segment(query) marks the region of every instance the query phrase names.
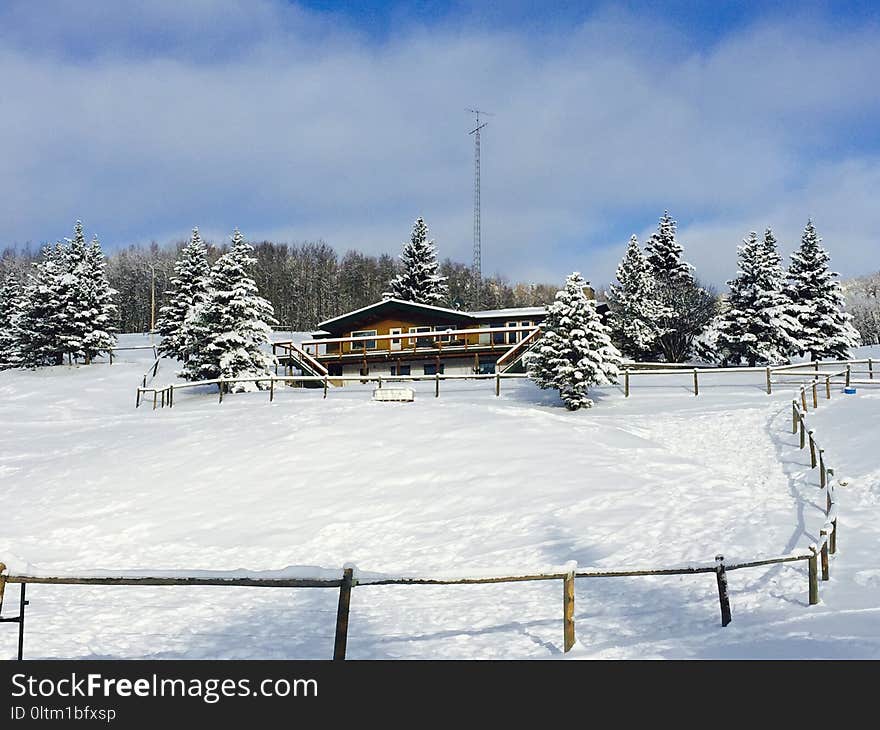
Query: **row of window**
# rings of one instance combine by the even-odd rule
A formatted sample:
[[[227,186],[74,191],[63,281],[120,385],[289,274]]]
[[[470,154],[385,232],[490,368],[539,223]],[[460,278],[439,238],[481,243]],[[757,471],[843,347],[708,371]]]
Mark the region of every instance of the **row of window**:
[[[404,338],[390,340],[390,349],[401,349],[402,339],[407,339],[407,346],[412,346],[414,339],[417,346],[430,346],[434,341],[451,342],[454,336],[451,332],[436,338]],[[522,332],[498,332],[492,333],[494,344],[516,344],[528,333]],[[440,326],[430,326],[408,327],[408,334],[454,331],[458,328],[454,325],[442,325]],[[529,320],[525,321],[511,321],[503,323],[494,323],[483,326],[496,328],[505,327],[529,327],[534,326],[534,321]],[[355,338],[367,338],[376,337],[378,333],[377,329],[368,330],[352,331],[350,337]],[[377,349],[377,340],[368,339],[364,344],[367,350]],[[404,334],[403,328],[391,328],[388,335]]]
[[[390,365],[390,376],[409,376],[413,375],[412,366],[408,364],[406,365],[401,364],[400,366],[394,365]],[[419,366],[424,376],[435,376],[438,372],[437,363],[427,363]],[[340,363],[328,363],[328,373],[331,377],[343,375],[343,365]],[[481,374],[494,374],[495,370],[495,362],[485,362],[479,364],[478,372]],[[365,376],[370,375],[370,368],[360,368],[360,375]],[[445,374],[445,363],[439,364],[439,374]]]

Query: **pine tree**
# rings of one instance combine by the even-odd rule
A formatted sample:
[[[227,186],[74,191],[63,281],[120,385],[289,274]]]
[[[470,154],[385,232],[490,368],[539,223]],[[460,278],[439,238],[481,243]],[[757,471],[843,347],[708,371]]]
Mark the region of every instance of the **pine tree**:
[[[606,384],[616,381],[621,354],[611,341],[608,329],[603,323],[594,303],[584,292],[587,282],[576,272],[568,276],[564,288],[557,293],[555,300],[548,308],[548,314],[541,326],[542,336],[532,351],[526,355],[526,364],[529,377],[542,389],[557,388],[567,409],[572,410],[592,406],[593,402],[588,396],[589,385]]]
[[[193,348],[181,374],[185,378],[192,380],[245,377],[269,377],[276,359],[262,349],[270,341],[271,325],[277,323],[271,304],[260,296],[255,282],[248,272],[254,264],[253,249],[236,228],[233,235],[231,250],[219,258],[211,269],[209,289],[206,300],[195,308],[195,312],[185,327],[185,337],[190,338]],[[253,390],[252,384],[235,384],[232,389],[238,391]]]
[[[447,303],[448,289],[445,278],[439,274],[439,266],[434,240],[428,240],[428,227],[420,216],[414,223],[410,242],[406,244],[400,257],[403,265],[403,271],[389,283],[390,290],[385,294],[386,298],[393,298],[425,304],[442,305]]]
[[[194,228],[189,243],[182,249],[174,266],[175,275],[171,280],[174,290],[166,292],[170,302],[161,308],[157,328],[162,337],[158,350],[161,354],[183,361],[187,360],[194,343],[187,340],[187,323],[192,317],[197,306],[205,302],[208,294],[210,271],[207,254],[207,249],[200,236],[198,228]]]
[[[717,345],[720,356],[725,364],[737,364],[744,362],[750,366],[788,362],[788,356],[799,346],[793,336],[797,329],[797,323],[791,315],[791,303],[784,290],[784,277],[774,235],[768,227],[761,241],[755,232],[751,232],[738,249],[739,269],[737,277],[729,281],[730,291],[727,310],[720,317]]]
[[[60,242],[54,246],[45,246],[42,251],[42,259],[34,264],[34,273],[30,275],[23,290],[21,313],[18,319],[18,352],[21,365],[27,367],[62,364],[69,345],[68,338],[69,274],[67,270],[67,252]]]
[[[791,254],[791,262],[788,272],[788,292],[799,327],[800,354],[809,352],[812,360],[827,358],[846,359],[849,355],[849,348],[859,345],[859,335],[851,323],[851,316],[844,311],[845,302],[837,280],[838,274],[829,269],[830,256],[823,247],[811,219],[805,227],[799,250]]]
[[[117,308],[113,301],[116,291],[110,287],[106,274],[106,260],[96,235],[85,250],[79,273],[79,286],[82,297],[80,310],[86,313],[81,346],[86,364],[90,363],[99,354],[110,351],[116,343],[116,330]]]
[[[613,339],[625,355],[637,359],[643,358],[656,349],[657,332],[656,324],[665,311],[659,301],[654,280],[651,275],[649,266],[639,247],[637,237],[633,234],[617,270],[616,275],[619,284],[611,284],[608,299],[610,311],[609,322]]]
[[[692,280],[691,266],[682,259],[683,249],[676,239],[676,223],[666,210],[658,223],[658,231],[651,236],[646,246],[647,262],[657,279],[666,282],[679,280],[684,281]]]
[[[7,272],[0,287],[0,370],[17,367],[20,363],[19,346],[19,320],[23,306],[21,285],[16,276]]]
[[[717,313],[717,299],[710,290],[699,285],[692,272],[692,266],[682,259],[683,249],[676,239],[676,222],[665,212],[659,223],[658,231],[651,236],[646,247],[647,261],[660,305],[660,313],[653,323],[657,332],[656,349],[652,355],[660,354],[669,362],[682,362],[692,353],[694,341],[711,322]]]
[[[76,220],[73,239],[65,239],[66,245],[61,244],[60,259],[64,272],[59,281],[59,295],[63,302],[64,315],[60,327],[61,347],[69,362],[85,356],[84,343],[85,337],[90,327],[89,320],[91,314],[85,304],[87,296],[84,272],[86,265],[86,243],[82,221]]]

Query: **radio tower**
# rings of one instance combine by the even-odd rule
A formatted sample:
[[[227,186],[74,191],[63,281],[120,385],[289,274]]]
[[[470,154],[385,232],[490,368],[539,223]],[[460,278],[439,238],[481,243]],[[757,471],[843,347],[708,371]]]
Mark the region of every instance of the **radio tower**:
[[[480,167],[480,131],[488,123],[480,123],[480,114],[492,116],[490,113],[476,109],[466,109],[476,116],[476,127],[468,133],[474,135],[475,146],[474,211],[473,238],[473,297],[475,308],[480,307],[481,291],[481,192]]]

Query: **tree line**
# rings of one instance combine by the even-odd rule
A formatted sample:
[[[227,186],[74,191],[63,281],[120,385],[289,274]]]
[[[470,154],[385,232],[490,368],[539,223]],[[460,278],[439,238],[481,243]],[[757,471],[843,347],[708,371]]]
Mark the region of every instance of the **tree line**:
[[[281,328],[310,332],[321,321],[381,300],[391,281],[403,271],[403,264],[391,254],[369,255],[353,250],[340,255],[332,246],[320,241],[298,243],[252,242],[254,259],[253,276],[262,295],[272,304]],[[116,290],[117,326],[120,332],[144,332],[150,329],[153,316],[169,301],[175,262],[188,241],[182,240],[165,246],[134,244],[106,254],[106,274],[111,287]],[[455,308],[499,308],[542,305],[551,302],[559,286],[555,283],[510,282],[500,275],[483,279],[477,305],[470,266],[446,258],[439,263],[439,274],[445,278],[447,290],[440,305]],[[41,256],[41,249],[24,246],[7,248],[0,253],[0,281],[10,273],[23,282]],[[227,243],[206,241],[208,261],[212,264],[231,247]]]
[[[787,269],[783,269],[773,229],[767,228],[762,238],[752,231],[738,249],[738,273],[728,282],[729,292],[720,297],[699,283],[676,238],[676,223],[666,212],[642,252],[636,237],[632,238],[617,271],[617,283],[610,285],[609,298],[611,336],[625,356],[638,360],[680,362],[695,359],[726,365],[762,365],[789,362],[791,357],[808,355],[814,360],[825,358],[845,359],[861,339],[846,305],[837,274],[830,269],[830,257],[810,220]]]

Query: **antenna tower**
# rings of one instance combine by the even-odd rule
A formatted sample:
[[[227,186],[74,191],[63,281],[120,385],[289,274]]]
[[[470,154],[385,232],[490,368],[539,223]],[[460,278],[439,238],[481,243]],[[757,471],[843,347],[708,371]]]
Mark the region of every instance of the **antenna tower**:
[[[474,161],[475,168],[474,187],[474,212],[473,235],[473,263],[472,273],[474,284],[474,304],[478,307],[480,303],[481,283],[481,206],[480,135],[480,130],[488,124],[480,122],[480,114],[491,116],[489,112],[476,109],[466,109],[476,116],[476,127],[468,133],[474,135],[475,146]]]

